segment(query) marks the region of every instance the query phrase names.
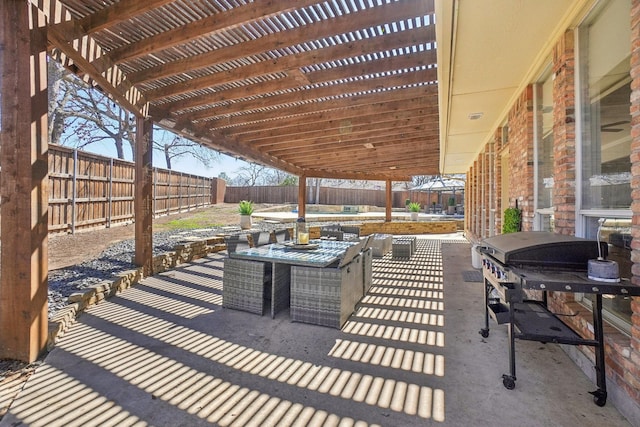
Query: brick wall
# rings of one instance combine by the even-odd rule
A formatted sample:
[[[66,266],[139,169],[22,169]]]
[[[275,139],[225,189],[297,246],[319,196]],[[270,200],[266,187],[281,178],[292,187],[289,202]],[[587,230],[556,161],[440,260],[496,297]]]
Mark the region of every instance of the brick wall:
[[[567,31],[555,47],[553,54],[553,72],[555,77],[553,81],[553,101],[554,106],[553,115],[554,177],[553,197],[555,229],[554,233],[569,235],[575,235],[575,164],[576,159],[575,110],[575,90],[574,31]]]
[[[522,213],[522,231],[529,231],[533,229],[534,201],[533,192],[534,185],[533,178],[534,165],[533,140],[533,121],[534,117],[533,106],[533,88],[530,84],[520,96],[511,110],[508,117],[509,133],[509,164],[510,168],[508,172],[510,185],[509,190],[509,207],[515,207],[517,201]]]
[[[502,158],[501,154],[503,149],[502,140],[502,135],[501,128],[495,131],[493,139],[494,143],[494,150],[496,154],[496,160],[494,176],[494,190],[496,195],[494,201],[494,208],[496,213],[495,226],[496,234],[500,234],[502,229],[502,213],[506,207],[503,207],[501,198],[502,190]]]
[[[467,179],[468,191],[465,192],[465,200],[467,204],[465,207],[465,217],[466,225],[465,227],[469,235],[477,237],[477,231],[474,225],[474,219],[476,214],[477,202],[475,197],[475,193],[477,189],[477,169],[474,162],[467,174]]]
[[[492,190],[492,186],[490,170],[490,165],[492,161],[490,157],[490,144],[486,144],[482,153],[482,164],[483,190],[481,195],[482,215],[482,231],[482,236],[489,237],[489,223],[491,215],[490,197],[490,193]]]

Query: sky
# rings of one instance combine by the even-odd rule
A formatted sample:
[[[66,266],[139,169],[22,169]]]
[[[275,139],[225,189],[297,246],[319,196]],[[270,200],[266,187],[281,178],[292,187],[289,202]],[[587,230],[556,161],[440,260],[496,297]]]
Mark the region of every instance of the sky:
[[[238,170],[249,164],[245,162],[223,154],[219,154],[219,160],[211,163],[210,167],[206,167],[200,162],[187,155],[177,159],[172,159],[172,170],[210,178],[217,177],[223,172],[232,179],[238,174]],[[113,142],[109,140],[106,142],[94,143],[82,149],[86,151],[104,156],[117,158],[117,154]],[[154,150],[153,157],[153,166],[156,167],[166,169],[166,164],[163,154]],[[132,157],[130,151],[125,149],[126,160],[131,161]]]
[[[172,170],[183,172],[206,177],[218,177],[223,171],[231,178],[237,175],[238,170],[248,164],[245,162],[223,154],[220,154],[218,161],[212,163],[208,169],[198,161],[188,156],[173,160]],[[158,158],[160,153],[154,153],[154,166],[161,168],[166,168],[164,158]]]

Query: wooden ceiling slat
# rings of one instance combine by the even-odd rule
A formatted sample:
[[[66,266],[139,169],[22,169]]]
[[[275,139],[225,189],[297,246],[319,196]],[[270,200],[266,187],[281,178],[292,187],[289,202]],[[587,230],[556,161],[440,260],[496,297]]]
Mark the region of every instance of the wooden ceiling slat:
[[[328,161],[320,156],[316,161],[311,161],[307,163],[305,169],[320,168],[324,169],[349,167],[351,170],[360,171],[364,168],[369,168],[373,164],[373,168],[379,171],[392,167],[400,167],[404,163],[408,163],[417,167],[424,161],[428,161],[436,157],[431,154],[422,154],[414,150],[405,150],[404,154],[396,155],[392,157],[384,153],[380,155],[373,153],[356,156],[352,155],[347,158],[339,158]],[[420,174],[426,175],[429,173],[421,173]]]
[[[373,149],[365,148],[362,143],[354,144],[348,144],[336,143],[330,144],[331,148],[311,146],[296,148],[290,148],[279,153],[278,157],[288,162],[303,165],[305,161],[319,157],[324,158],[347,158],[351,157],[355,154],[362,153],[366,154],[381,153],[392,154],[399,150],[420,151],[426,138],[434,136],[424,132],[417,132],[413,134],[407,134],[406,137],[400,140],[387,140],[375,143]]]
[[[308,104],[278,109],[277,111],[268,111],[252,112],[239,116],[225,117],[204,122],[200,126],[207,129],[220,129],[229,128],[238,125],[243,125],[250,123],[272,120],[276,121],[283,118],[294,117],[304,121],[304,115],[313,113],[317,114],[323,112],[329,114],[330,112],[339,113],[349,108],[351,112],[367,114],[373,109],[375,109],[377,104],[416,98],[421,96],[426,106],[430,98],[437,98],[437,88],[433,86],[422,86],[400,89],[382,94],[378,93],[363,95],[356,97],[333,100],[329,108],[319,109],[313,104]]]
[[[310,123],[306,128],[302,125],[292,128],[276,129],[258,133],[236,135],[237,140],[251,141],[252,145],[259,147],[272,144],[277,145],[288,144],[315,138],[334,138],[359,134],[374,129],[374,131],[395,130],[400,126],[415,124],[432,126],[431,119],[437,116],[437,111],[430,115],[417,115],[412,111],[408,116],[401,117],[390,114],[384,114],[362,117],[357,121],[347,120],[330,125],[323,123]]]
[[[433,41],[435,41],[435,32],[433,26],[421,27],[396,33],[390,33],[372,39],[358,40],[352,42],[286,56],[271,60],[268,64],[260,62],[244,66],[225,73],[217,73],[164,87],[155,91],[147,91],[151,99],[155,99],[189,93],[198,88],[212,87],[247,80],[269,73],[285,72],[289,70],[348,58],[352,58],[373,53],[383,52]],[[168,109],[173,110],[178,109],[163,105],[158,107],[160,111]],[[428,53],[425,53],[425,58],[430,58]],[[164,116],[168,113],[160,113],[160,115]]]
[[[241,46],[235,45],[219,49],[209,53],[190,57],[129,74],[130,80],[134,85],[183,73],[187,70],[195,70],[226,62],[240,59],[261,53],[309,42],[356,30],[384,25],[385,23],[414,18],[418,14],[424,15],[433,12],[424,7],[424,3],[413,0],[403,0],[393,3],[385,4],[361,11],[357,14],[346,15],[295,28],[287,31],[274,33],[242,43]]]
[[[284,135],[299,133],[312,128],[335,128],[358,123],[365,120],[374,120],[378,118],[391,116],[397,119],[408,118],[417,115],[429,115],[438,113],[438,108],[431,103],[425,102],[425,98],[415,97],[385,102],[379,102],[353,108],[346,108],[335,111],[327,111],[305,114],[303,122],[298,116],[280,118],[276,120],[269,120],[244,124],[216,130],[222,135],[229,137],[233,137],[247,134],[254,137],[257,142],[262,136]]]
[[[72,60],[74,65],[90,76],[92,80],[104,90],[116,101],[123,107],[139,116],[143,115],[144,109],[137,106],[136,103],[142,98],[138,92],[134,90],[130,90],[124,93],[118,90],[118,77],[119,73],[115,69],[113,73],[104,76],[96,71],[89,60],[71,44],[67,43],[63,38],[63,35],[58,33],[54,28],[49,28],[47,32],[47,37],[50,42],[65,55]],[[76,44],[92,44],[93,40],[89,37],[86,37],[82,40],[76,41]],[[95,49],[84,49],[95,53]],[[112,80],[108,79],[110,75]]]
[[[296,88],[313,84],[325,83],[363,76],[392,72],[411,68],[415,69],[435,63],[436,56],[434,51],[428,51],[373,60],[365,63],[359,63],[311,72],[304,74],[298,69],[288,70],[288,77],[220,91],[212,94],[193,97],[180,101],[163,104],[165,110],[177,111],[218,102],[236,100],[261,95],[266,95],[273,92]],[[153,93],[145,92],[146,99],[153,102]],[[195,91],[204,88],[195,86],[191,89]]]
[[[286,6],[281,2],[276,2],[272,0],[258,0],[226,11],[156,35],[111,51],[107,56],[110,62],[115,64],[131,60],[144,55],[148,55],[158,51],[181,45],[196,39],[211,35],[223,30],[233,29],[250,22],[298,9],[317,3],[319,0],[299,0],[286,2]]]
[[[396,87],[418,85],[424,82],[434,81],[436,77],[436,69],[427,69],[414,72],[352,81],[347,83],[322,86],[310,89],[294,91],[271,96],[261,97],[230,103],[226,105],[190,114],[190,118],[195,121],[209,118],[236,114],[254,110],[272,108],[305,102],[313,102],[317,110],[321,110],[327,104],[332,102],[326,98],[342,96],[356,97],[362,93],[373,90],[380,92]]]
[[[325,141],[358,141],[374,137],[379,137],[395,135],[404,131],[425,131],[432,130],[430,122],[425,124],[423,120],[417,118],[413,120],[406,120],[392,121],[362,125],[348,132],[341,132],[341,129],[328,129],[325,131],[319,130],[302,134],[297,134],[289,137],[283,136],[281,138],[275,137],[264,139],[258,142],[252,139],[250,140],[252,145],[262,150],[268,151],[285,148],[291,146],[301,146],[310,141],[320,144]],[[248,142],[245,138],[237,138],[237,140]]]
[[[369,171],[365,172],[348,172],[336,170],[321,170],[309,169],[305,171],[305,178],[316,178],[339,179],[362,180],[373,180],[384,181],[388,180],[395,181],[411,181],[411,175],[401,173],[394,171],[390,171],[386,173]]]
[[[73,42],[72,41],[108,28],[133,17],[173,2],[174,0],[147,0],[143,1],[135,0],[120,0],[120,1],[95,13],[86,16],[82,18],[61,23],[50,27],[56,30],[59,37],[69,43]]]
[[[385,144],[390,145],[397,141],[403,141],[410,138],[419,138],[417,141],[426,146],[425,142],[438,133],[434,131],[422,129],[404,129],[402,133],[389,134],[372,137],[360,138],[353,138],[346,140],[338,140],[332,139],[323,141],[313,140],[301,143],[296,146],[284,146],[262,147],[259,149],[263,152],[273,156],[287,158],[287,153],[292,152],[299,153],[302,155],[317,151],[334,152],[349,148],[355,148],[361,150],[365,150],[364,143],[373,144],[374,148]]]

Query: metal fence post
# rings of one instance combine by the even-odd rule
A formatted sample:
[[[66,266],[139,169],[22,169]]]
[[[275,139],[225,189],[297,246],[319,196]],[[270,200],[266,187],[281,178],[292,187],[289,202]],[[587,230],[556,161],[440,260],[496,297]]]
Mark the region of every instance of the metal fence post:
[[[72,234],[75,234],[76,212],[77,183],[77,172],[78,150],[74,148],[73,153],[73,165],[72,188],[72,201],[71,230]]]
[[[108,202],[107,223],[105,227],[110,228],[111,224],[112,210],[113,186],[113,158],[110,158],[109,175],[109,192],[108,190],[109,197]]]
[[[179,176],[178,195],[178,213],[182,212],[182,195],[183,191],[182,186],[182,179],[183,175],[180,171]]]
[[[154,167],[153,172],[153,214],[155,218],[157,215],[157,191],[158,169]]]

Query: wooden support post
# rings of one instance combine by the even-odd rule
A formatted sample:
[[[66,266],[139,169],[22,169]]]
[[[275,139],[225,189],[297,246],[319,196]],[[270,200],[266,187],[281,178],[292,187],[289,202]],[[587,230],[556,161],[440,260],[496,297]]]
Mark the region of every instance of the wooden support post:
[[[152,261],[153,255],[152,228],[153,206],[153,179],[152,156],[153,127],[151,120],[138,117],[136,122],[135,193],[134,207],[135,215],[135,264],[142,267],[144,276],[153,274]]]
[[[298,218],[304,218],[306,214],[306,188],[307,190],[306,181],[306,176],[302,174],[299,178],[298,199]]]
[[[386,181],[386,186],[385,188],[386,192],[385,215],[385,222],[391,222],[392,220],[392,206],[393,202],[392,197],[392,182],[389,178]]]
[[[42,31],[33,30],[45,23],[35,7],[23,0],[2,0],[0,4],[0,36],[1,108],[0,161],[2,172],[0,180],[2,247],[1,259],[2,271],[0,282],[0,357],[28,362],[34,361],[46,346],[48,334],[47,278],[48,272],[48,177],[47,108],[48,104],[47,79],[46,40]]]

